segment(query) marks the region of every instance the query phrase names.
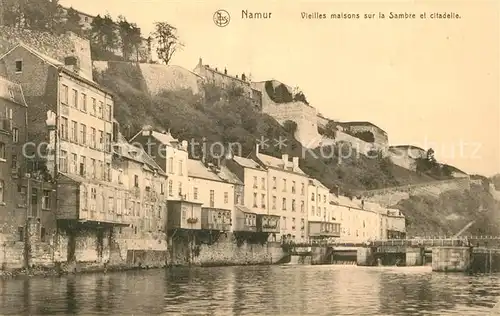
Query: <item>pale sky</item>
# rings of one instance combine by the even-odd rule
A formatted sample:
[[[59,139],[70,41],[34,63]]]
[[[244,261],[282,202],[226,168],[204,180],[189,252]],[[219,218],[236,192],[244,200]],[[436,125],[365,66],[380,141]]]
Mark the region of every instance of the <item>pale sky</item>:
[[[302,89],[311,104],[327,117],[338,120],[369,121],[387,131],[391,145],[408,144],[434,149],[438,160],[455,166],[469,173],[479,173],[489,176],[500,172],[499,31],[499,13],[497,1],[420,1],[343,1],[241,1],[93,0],[61,0],[61,4],[95,15],[109,13],[115,19],[120,13],[140,26],[145,36],[153,30],[153,21],[165,21],[177,27],[185,47],[173,57],[172,63],[192,70],[200,58],[212,67],[226,68],[231,75],[251,74],[255,81],[274,79]],[[213,21],[213,13],[222,8],[230,13],[231,21],[225,28],[217,27]],[[273,12],[270,20],[243,20],[241,10],[252,12]],[[392,20],[388,18],[389,12],[408,12],[417,14],[416,20]],[[439,20],[430,19],[429,13],[456,12],[462,19]],[[331,13],[360,13],[360,19],[334,20],[329,18]],[[301,12],[314,13],[326,13],[327,19],[302,19]],[[386,19],[363,20],[364,13],[385,13]],[[427,11],[427,19],[420,19],[419,14]]]

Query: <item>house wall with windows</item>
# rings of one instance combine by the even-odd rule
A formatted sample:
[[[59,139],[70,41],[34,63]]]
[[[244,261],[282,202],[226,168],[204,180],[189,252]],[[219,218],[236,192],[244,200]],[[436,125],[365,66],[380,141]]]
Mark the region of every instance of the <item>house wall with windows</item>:
[[[288,155],[283,155],[281,159],[257,153],[256,154],[257,158],[261,164],[265,166],[268,170],[268,183],[269,209],[269,214],[273,215],[277,215],[281,217],[280,226],[280,232],[277,236],[278,239],[287,239],[298,242],[307,240],[307,190],[308,176],[299,169],[298,162],[298,157],[293,157],[293,161],[289,161]]]

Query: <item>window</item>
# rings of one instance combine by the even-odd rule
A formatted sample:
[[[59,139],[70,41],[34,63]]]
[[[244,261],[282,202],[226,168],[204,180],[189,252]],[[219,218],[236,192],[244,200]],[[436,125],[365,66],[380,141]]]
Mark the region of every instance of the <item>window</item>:
[[[286,192],[287,187],[287,183],[286,179],[283,179],[283,192]]]
[[[313,192],[311,195],[311,201],[315,201],[315,195]]]
[[[160,194],[163,195],[164,195],[165,191],[164,193],[164,183],[160,183]]]
[[[303,214],[305,210],[303,209],[305,209],[305,205],[304,201],[301,201],[301,211]]]
[[[93,179],[97,178],[96,177],[96,160],[92,158],[91,159],[91,164],[90,169],[91,167],[90,174]]]
[[[64,117],[62,117],[61,120],[61,135],[60,135],[62,139],[67,140],[68,140],[68,119]]]
[[[103,118],[103,102],[101,101],[99,101],[98,111],[97,115],[99,118]]]
[[[179,182],[178,185],[178,192],[179,196],[182,196],[182,182]]]
[[[111,165],[110,163],[106,163],[106,168],[105,172],[106,172],[105,176],[106,178],[104,179],[110,182],[112,181],[111,169]]]
[[[194,187],[193,192],[193,196],[194,200],[197,200],[198,198],[198,188],[196,187]]]
[[[276,177],[273,177],[273,189],[276,189],[277,187],[277,181]]]
[[[18,128],[13,128],[12,131],[12,138],[14,143],[18,143],[19,139],[19,132]]]
[[[80,126],[80,143],[84,145],[86,145],[86,125],[82,124]]]
[[[41,227],[40,234],[40,238],[41,242],[45,242],[46,234],[46,229],[43,227]]]
[[[27,204],[27,187],[22,186],[18,186],[18,193],[19,197],[18,204],[22,206],[26,206]]]
[[[61,103],[66,105],[68,104],[69,94],[68,86],[66,85],[62,85],[61,93],[60,97],[61,99]]]
[[[134,187],[139,187],[139,179],[138,175],[134,175]]]
[[[22,72],[23,67],[23,63],[22,60],[16,60],[15,63],[15,69],[16,73],[18,73]]]
[[[106,133],[106,150],[107,152],[111,152],[111,133]]]
[[[183,173],[183,161],[181,160],[180,159],[178,163],[179,171],[179,175],[181,175],[182,177]]]
[[[292,230],[295,230],[296,226],[295,228],[295,218],[292,218]]]
[[[100,180],[102,179],[103,173],[103,163],[102,161],[98,161],[97,165],[96,178]]]
[[[96,146],[96,129],[93,127],[91,127],[91,138],[90,143],[91,141],[90,146],[93,148],[97,147]]]
[[[266,196],[265,194],[261,194],[261,208],[266,208],[266,202],[265,204]]]
[[[286,198],[283,198],[282,201],[282,210],[286,210]]]
[[[305,195],[305,184],[303,183],[301,183],[301,195]]]
[[[0,158],[2,159],[6,159],[5,144],[0,142]]]
[[[311,206],[311,215],[314,216],[315,214],[315,207],[313,206]]]
[[[111,105],[107,104],[106,107],[106,112],[107,120],[110,121],[112,120],[112,110]]]
[[[266,183],[265,179],[266,180],[265,178],[261,178],[261,189],[264,190],[266,189],[266,185],[265,181]]]
[[[71,141],[76,142],[78,142],[78,136],[77,131],[78,133],[77,123],[76,121],[72,121],[71,128]]]
[[[82,93],[81,96],[81,109],[82,111],[87,112],[87,98],[86,94]]]
[[[215,193],[214,190],[210,190],[210,207],[214,207],[215,201],[214,202],[214,197]]]
[[[67,172],[68,167],[67,160],[67,152],[63,150],[61,150],[59,160],[59,167],[61,172]]]
[[[96,116],[97,110],[97,106],[96,99],[92,97],[91,99],[92,101],[92,108],[90,113],[92,116]]]
[[[294,203],[296,203],[295,199],[292,199],[292,211],[295,212],[296,210],[296,204]]]
[[[282,218],[282,224],[283,222],[282,228],[285,229],[286,229],[286,218],[284,215]]]
[[[24,241],[24,227],[18,227],[18,234],[19,240],[17,241],[22,241],[20,242]]]
[[[0,201],[2,204],[5,200],[5,196],[4,198],[5,192],[5,184],[3,180],[0,180]]]
[[[272,199],[272,209],[276,209],[276,196],[273,196]]]
[[[173,174],[173,158],[171,158],[173,157],[169,158],[169,163],[168,165],[169,173]]]
[[[103,147],[104,139],[104,135],[103,131],[99,131],[99,149],[101,149],[102,151]]]
[[[173,181],[171,180],[169,180],[168,185],[168,192],[169,196],[173,196]]]
[[[78,159],[77,158],[77,154],[73,153],[71,157],[72,157],[71,162],[71,168],[70,173],[77,173],[77,163]]]
[[[35,218],[38,217],[38,191],[36,188],[32,188],[31,203],[31,216]]]
[[[51,206],[50,196],[50,192],[49,190],[45,190],[43,191],[42,204],[42,209],[49,210],[50,210]]]
[[[109,196],[108,199],[108,212],[113,212],[114,210],[114,198],[113,196]]]
[[[253,206],[254,208],[258,207],[257,204],[257,194],[258,193],[254,192],[253,197]]]
[[[292,193],[295,194],[296,190],[296,182],[294,181],[292,181]]]
[[[224,203],[227,204],[228,204],[229,200],[228,192],[224,192]]]
[[[85,156],[81,156],[80,159],[79,173],[81,176],[85,176],[86,172],[86,158]]]
[[[257,188],[258,187],[257,182],[257,176],[254,176],[253,179],[253,188]]]
[[[97,198],[97,192],[96,188],[91,188],[91,198],[92,200],[96,200]]]
[[[72,89],[72,102],[73,102],[72,106],[76,108],[78,108],[78,91],[76,89]]]

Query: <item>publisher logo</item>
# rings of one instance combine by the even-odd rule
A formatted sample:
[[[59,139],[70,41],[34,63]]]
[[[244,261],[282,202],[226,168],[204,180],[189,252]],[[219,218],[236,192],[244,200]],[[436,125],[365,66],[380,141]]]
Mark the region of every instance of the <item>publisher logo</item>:
[[[215,12],[213,18],[215,24],[220,27],[224,27],[228,25],[230,21],[230,17],[229,13],[225,10],[219,10]]]

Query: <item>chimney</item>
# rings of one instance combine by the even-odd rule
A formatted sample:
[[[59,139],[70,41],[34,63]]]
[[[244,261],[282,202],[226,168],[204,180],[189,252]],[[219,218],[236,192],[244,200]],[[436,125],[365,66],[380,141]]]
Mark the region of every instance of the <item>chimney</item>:
[[[245,81],[246,79],[246,77],[244,73],[242,73],[241,78],[241,80]]]
[[[293,165],[293,169],[294,171],[298,170],[299,166],[299,157],[292,157]]]
[[[238,79],[238,75],[236,75],[237,80]]]
[[[227,69],[225,67],[224,71],[224,74],[227,75]]]
[[[200,56],[199,61],[198,65],[200,66],[203,66],[202,62],[202,58]]]
[[[282,158],[284,165],[284,169],[286,169],[288,165],[288,154],[282,154]]]
[[[259,153],[259,145],[257,142],[255,152],[257,156]]]

